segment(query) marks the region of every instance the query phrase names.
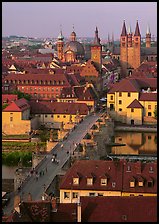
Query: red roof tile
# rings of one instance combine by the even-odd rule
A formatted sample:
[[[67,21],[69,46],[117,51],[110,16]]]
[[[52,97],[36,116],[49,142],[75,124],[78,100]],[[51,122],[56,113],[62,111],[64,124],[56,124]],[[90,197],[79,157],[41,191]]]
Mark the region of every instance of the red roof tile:
[[[88,108],[86,104],[82,103],[71,103],[57,102],[53,102],[41,101],[37,102],[33,101],[29,101],[29,103],[31,107],[31,113],[34,114],[70,114],[74,115],[78,113],[81,115],[87,115],[88,113]]]
[[[156,101],[157,103],[157,93],[153,93],[152,92],[148,93],[140,93],[139,100],[140,101]]]
[[[2,94],[2,104],[4,102],[9,103],[18,99],[18,96],[14,94]]]
[[[157,197],[127,197],[108,196],[104,197],[80,197],[82,209],[81,221],[84,222],[156,222],[157,220]]]
[[[13,102],[9,105],[2,111],[6,112],[21,112],[31,107],[29,106],[31,105],[29,105],[27,100],[23,98],[22,99],[18,99],[18,100]]]
[[[127,108],[143,108],[143,107],[140,102],[136,99],[134,101],[127,106]]]
[[[63,179],[60,186],[60,189],[68,189],[89,190],[105,190],[120,191],[122,188],[122,163],[120,162],[116,163],[113,161],[89,160],[91,161],[82,160],[79,160],[74,163],[72,167],[68,170]],[[106,174],[108,178],[108,182],[107,186],[101,186],[100,181],[101,176],[105,175],[103,174]],[[72,184],[72,179],[76,174],[77,176],[77,171],[81,177],[79,181],[79,185],[77,186]],[[87,185],[87,177],[91,174],[89,173],[93,173],[94,177],[94,180],[93,185]]]

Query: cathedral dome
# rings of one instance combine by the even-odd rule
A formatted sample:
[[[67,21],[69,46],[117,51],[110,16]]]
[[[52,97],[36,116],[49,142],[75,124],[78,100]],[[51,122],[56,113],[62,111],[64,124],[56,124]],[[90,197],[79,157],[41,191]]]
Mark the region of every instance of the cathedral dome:
[[[76,53],[76,55],[84,55],[84,48],[82,44],[77,41],[69,41],[69,43],[68,41],[64,47],[64,53],[65,53],[69,50],[70,50]]]

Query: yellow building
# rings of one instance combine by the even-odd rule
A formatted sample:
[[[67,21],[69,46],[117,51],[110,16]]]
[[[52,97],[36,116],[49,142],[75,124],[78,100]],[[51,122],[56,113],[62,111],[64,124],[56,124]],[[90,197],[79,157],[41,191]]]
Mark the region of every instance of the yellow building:
[[[131,78],[126,78],[114,84],[110,89],[107,95],[107,107],[111,114],[113,118],[124,123],[130,124],[141,125],[145,123],[146,122],[145,118],[151,118],[151,119],[155,124],[154,113],[155,109],[157,106],[157,82],[156,78],[137,78],[129,77]]]
[[[2,132],[6,134],[25,134],[31,132],[31,130],[36,128],[37,126],[37,120],[35,119],[30,119],[30,106],[27,101],[23,98],[13,102],[2,111]]]
[[[86,104],[82,103],[77,103],[59,102],[55,102],[41,101],[37,102],[33,101],[30,101],[29,103],[31,107],[31,114],[37,117],[39,117],[38,118],[40,124],[45,124],[49,123],[52,124],[58,122],[65,124],[70,123],[79,123],[81,119],[83,119],[89,112],[88,106]]]

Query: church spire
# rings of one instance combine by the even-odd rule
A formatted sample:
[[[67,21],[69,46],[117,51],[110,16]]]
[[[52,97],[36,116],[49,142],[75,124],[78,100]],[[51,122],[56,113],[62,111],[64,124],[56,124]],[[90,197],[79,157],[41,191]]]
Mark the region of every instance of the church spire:
[[[126,36],[127,34],[125,22],[125,19],[124,21],[122,31],[121,36]]]
[[[140,36],[140,32],[138,22],[138,20],[137,20],[135,32],[134,36]]]
[[[98,30],[96,25],[95,35],[94,42],[94,44],[99,45],[100,45],[100,38],[98,36]]]
[[[148,24],[147,29],[146,35],[147,34],[151,34],[150,30],[150,26]]]
[[[130,23],[128,29],[128,34],[131,34],[132,33]]]

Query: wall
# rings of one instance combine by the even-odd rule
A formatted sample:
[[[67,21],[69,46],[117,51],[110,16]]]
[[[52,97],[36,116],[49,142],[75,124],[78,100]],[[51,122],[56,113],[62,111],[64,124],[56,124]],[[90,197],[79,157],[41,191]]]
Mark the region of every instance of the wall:
[[[134,124],[137,125],[142,125],[142,108],[133,108],[134,112],[131,112],[131,108],[127,108],[127,124],[131,124],[131,120],[134,120]]]

